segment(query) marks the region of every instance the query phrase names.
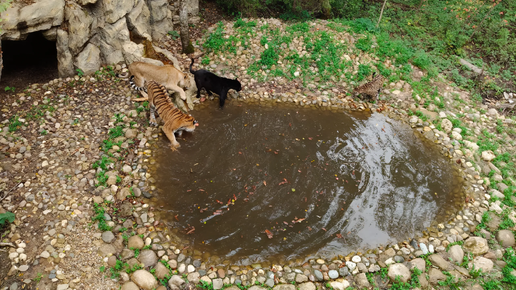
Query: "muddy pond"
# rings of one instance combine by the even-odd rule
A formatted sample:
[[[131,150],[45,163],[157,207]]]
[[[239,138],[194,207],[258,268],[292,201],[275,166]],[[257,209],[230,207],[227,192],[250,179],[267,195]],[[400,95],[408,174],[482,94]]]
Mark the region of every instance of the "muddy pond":
[[[161,209],[159,217],[171,230],[173,237],[185,247],[237,264],[246,265],[262,261],[281,261],[314,257],[330,258],[410,238],[436,223],[446,221],[462,204],[462,184],[459,175],[439,152],[437,147],[418,137],[408,125],[379,114],[350,113],[272,103],[258,104],[232,102],[220,111],[215,102],[205,102],[190,113],[201,123],[194,133],[185,133],[179,140],[181,147],[178,152],[170,152],[168,140],[163,136],[158,139],[154,176],[156,181],[155,206]]]

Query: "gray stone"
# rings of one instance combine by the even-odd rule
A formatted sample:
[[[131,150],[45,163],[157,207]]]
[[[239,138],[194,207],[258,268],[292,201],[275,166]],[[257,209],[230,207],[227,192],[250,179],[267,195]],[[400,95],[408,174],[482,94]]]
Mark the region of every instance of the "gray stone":
[[[134,1],[116,0],[102,0],[105,21],[108,23],[114,23],[127,14],[132,10],[135,2]]]
[[[21,35],[20,30],[23,30],[23,35],[42,30],[47,30],[51,28],[62,24],[64,17],[64,8],[65,4],[64,0],[43,0],[41,1],[29,2],[31,5],[11,5],[2,15],[3,20],[2,23],[3,40],[20,40]],[[23,26],[23,29],[18,28]]]
[[[331,287],[336,290],[346,290],[350,285],[348,281],[343,279],[342,280],[338,279],[341,281],[331,281],[330,284]]]
[[[345,277],[349,275],[349,271],[347,267],[341,267],[343,268],[339,268],[339,274],[340,276]]]
[[[70,51],[72,55],[76,55],[80,53],[84,46],[87,42],[90,36],[91,27],[94,20],[91,13],[90,13],[84,8],[73,2],[68,3],[70,4],[65,5],[65,11],[64,9],[65,17],[68,22],[68,27],[67,31],[68,35],[68,43]]]
[[[82,52],[79,53],[75,59],[75,65],[86,75],[90,75],[96,72],[100,67],[101,61],[100,56],[100,52],[99,48],[94,45],[90,43],[84,48]]]
[[[273,287],[275,283],[274,284],[274,279],[270,278],[268,278],[265,283],[265,285],[269,287],[270,288],[272,288]]]
[[[167,263],[171,268],[172,269],[176,269],[177,267],[177,261],[173,259],[171,261],[170,259]]]
[[[398,276],[400,277],[400,281],[402,282],[406,282],[410,279],[411,275],[410,271],[405,265],[401,264],[391,264],[388,269],[388,274],[389,278],[393,281],[395,281]]]
[[[104,233],[103,231],[101,238],[102,236],[102,240],[106,243],[112,243],[115,239],[115,238],[114,234],[110,231],[105,231]]]
[[[448,252],[453,262],[458,263],[462,263],[464,256],[464,252],[461,246],[459,245],[455,245],[451,247],[450,248]]]
[[[158,284],[157,280],[155,278],[152,274],[145,270],[140,269],[140,270],[135,271],[131,276],[131,280],[137,285],[145,290],[152,290],[156,288],[157,288]]]
[[[128,28],[126,24],[126,18],[122,18],[112,24],[106,24],[102,27],[99,28],[99,33],[98,44],[101,52],[101,56],[104,63],[109,64],[116,64],[124,61],[122,49],[123,49],[123,44],[130,41],[129,36],[129,32]]]
[[[61,29],[57,29],[57,36],[56,45],[58,65],[58,71],[59,77],[65,77],[74,75],[73,58],[71,52],[69,48],[69,43],[68,32]]]
[[[328,272],[328,276],[331,278],[329,279],[337,279],[339,277],[339,273],[335,270],[331,270]]]
[[[313,273],[315,277],[316,281],[322,281],[324,277],[323,276],[322,272],[316,269],[316,270],[313,271]]]
[[[476,256],[481,255],[487,253],[489,249],[488,244],[486,239],[479,237],[470,237],[464,242],[463,246],[464,250],[471,253]]]
[[[131,10],[127,16],[127,25],[131,32],[137,36],[141,38],[146,39],[150,41],[152,40],[150,33],[151,29],[150,24],[150,12],[147,6],[144,1],[138,1],[135,7]]]
[[[500,244],[502,247],[506,248],[510,247],[514,247],[515,243],[515,239],[514,234],[512,231],[508,230],[501,230],[496,233],[496,239]]]
[[[153,250],[147,249],[142,251],[138,257],[138,260],[146,266],[144,267],[151,267],[155,265],[157,263],[158,259],[157,255],[156,254]]]

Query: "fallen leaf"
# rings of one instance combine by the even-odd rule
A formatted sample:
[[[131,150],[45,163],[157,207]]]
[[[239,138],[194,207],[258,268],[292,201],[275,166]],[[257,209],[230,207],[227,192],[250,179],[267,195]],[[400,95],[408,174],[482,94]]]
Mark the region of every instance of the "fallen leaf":
[[[270,239],[274,238],[273,237],[272,231],[271,233],[270,231],[266,229],[265,232],[266,233],[268,238]]]

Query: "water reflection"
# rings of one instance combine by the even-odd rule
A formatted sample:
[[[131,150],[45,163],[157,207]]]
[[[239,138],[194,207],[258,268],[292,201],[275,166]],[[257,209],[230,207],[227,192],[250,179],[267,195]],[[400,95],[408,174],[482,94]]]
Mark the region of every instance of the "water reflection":
[[[428,227],[433,220],[444,217],[444,212],[457,204],[456,197],[449,193],[460,187],[446,161],[429,145],[416,138],[411,129],[380,114],[371,115],[335,113],[329,111],[295,107],[246,105],[241,107],[231,104],[222,111],[207,107],[191,112],[202,125],[192,134],[186,136],[179,153],[169,152],[165,138],[160,142],[159,165],[156,177],[160,203],[164,205],[169,226],[181,228],[180,236],[188,240],[193,248],[230,258],[243,263],[268,259],[278,256],[292,258],[314,254],[329,257],[402,239]]]

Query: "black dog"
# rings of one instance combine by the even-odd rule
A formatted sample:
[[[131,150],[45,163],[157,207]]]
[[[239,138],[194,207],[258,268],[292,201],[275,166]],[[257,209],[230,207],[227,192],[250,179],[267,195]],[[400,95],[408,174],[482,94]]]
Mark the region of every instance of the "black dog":
[[[201,69],[196,71],[195,72],[192,68],[194,61],[193,57],[190,67],[190,71],[194,76],[195,82],[198,90],[197,93],[197,98],[200,98],[200,92],[202,88],[205,88],[209,96],[211,96],[213,92],[219,95],[220,104],[220,108],[223,108],[229,90],[232,89],[236,90],[237,92],[241,90],[241,83],[236,79],[234,80],[218,76],[206,70]]]

